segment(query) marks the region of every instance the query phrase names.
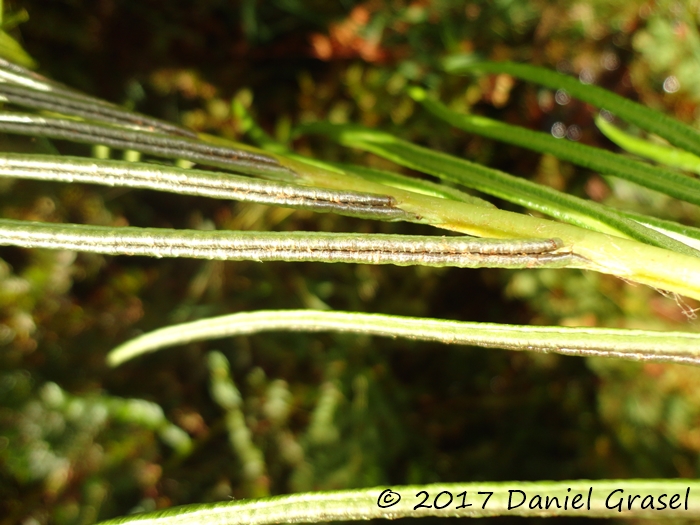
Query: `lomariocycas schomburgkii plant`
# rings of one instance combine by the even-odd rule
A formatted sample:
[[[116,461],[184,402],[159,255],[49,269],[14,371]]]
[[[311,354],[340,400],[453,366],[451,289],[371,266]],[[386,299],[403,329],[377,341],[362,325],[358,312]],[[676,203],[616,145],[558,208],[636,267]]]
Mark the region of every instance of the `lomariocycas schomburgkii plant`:
[[[454,189],[394,173],[306,158],[270,140],[247,122],[263,149],[199,136],[190,130],[128,111],[55,83],[9,61],[0,62],[0,93],[11,110],[0,112],[0,132],[107,146],[161,159],[184,160],[216,170],[181,169],[164,161],[153,163],[14,153],[0,154],[0,176],[130,187],[342,214],[366,219],[416,222],[471,236],[412,236],[302,232],[205,231],[44,223],[0,218],[0,244],[34,248],[66,249],[93,253],[230,260],[347,262],[373,264],[517,268],[578,268],[603,272],[700,300],[700,257],[692,241],[700,239],[696,229],[612,209],[446,154],[417,146],[387,133],[355,126],[318,123],[298,128],[297,133],[322,133],[346,146],[364,149],[414,169],[539,211],[559,221],[499,210],[492,204]],[[113,367],[146,353],[187,342],[268,331],[340,331],[509,349],[691,364],[700,362],[700,336],[693,333],[499,325],[352,312],[291,310],[248,312],[167,327],[125,343],[107,357]],[[543,515],[541,507],[508,509],[509,491],[526,485],[469,483],[392,488],[406,498],[390,505],[385,488],[294,495],[277,498],[200,505],[117,519],[109,523],[264,523],[366,519],[373,517],[436,516]],[[692,203],[699,202],[700,189],[693,180],[668,170],[626,161],[614,154],[576,145],[479,117],[453,114],[422,88],[414,87],[408,93],[435,115],[457,127],[607,171]],[[604,92],[530,67],[507,64],[482,64],[469,71],[502,72],[567,88],[573,94],[599,104],[620,104],[617,114],[693,153],[700,149],[695,131],[630,102],[621,103]],[[572,488],[592,491],[590,516],[620,516],[600,495],[612,490],[639,491],[658,499],[661,494],[688,489],[692,510],[678,515],[695,517],[698,483],[663,480],[536,482],[526,488],[545,497],[561,497]],[[407,495],[491,493],[489,503],[416,507]],[[220,401],[237,432],[245,434],[238,406]],[[211,354],[213,373],[226,367],[217,354]],[[569,515],[577,509],[556,509],[555,514]],[[251,442],[244,449],[257,458]],[[640,509],[622,515],[647,515]]]

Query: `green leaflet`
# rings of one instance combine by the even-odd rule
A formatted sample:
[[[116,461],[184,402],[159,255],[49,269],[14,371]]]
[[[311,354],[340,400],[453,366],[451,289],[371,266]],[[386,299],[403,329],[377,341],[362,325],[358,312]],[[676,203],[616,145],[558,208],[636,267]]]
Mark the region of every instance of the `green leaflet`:
[[[567,355],[587,355],[622,358],[637,361],[655,361],[700,364],[700,334],[677,332],[660,332],[618,329],[523,326],[453,321],[374,314],[304,310],[280,310],[238,313],[166,327],[143,335],[116,348],[108,356],[109,364],[116,366],[136,357],[170,346],[205,340],[278,330],[311,332],[328,331],[359,333],[387,337],[400,337],[445,343],[540,352],[555,352]]]
[[[642,214],[625,210],[618,210],[618,213],[626,217],[675,239],[687,245],[700,250],[700,228],[683,225],[673,221],[660,219]]]
[[[120,149],[131,150],[171,159],[185,159],[190,161],[252,175],[258,175],[289,180],[295,179],[295,174],[283,167],[274,157],[248,147],[221,147],[196,139],[165,135],[147,130],[130,128],[121,123],[110,124],[80,121],[70,118],[43,117],[28,113],[8,112],[0,111],[0,131],[16,134],[65,140],[94,145],[104,145]]]
[[[336,262],[367,264],[421,265],[438,267],[453,266],[464,268],[496,267],[500,268],[579,267],[587,261],[575,255],[558,239],[501,240],[497,239],[480,239],[464,236],[452,237],[372,234],[351,234],[319,232],[221,231],[182,230],[159,228],[118,227],[46,223],[19,220],[0,219],[0,245],[68,250],[111,255],[136,255],[156,257],[179,257],[221,260]]]
[[[459,190],[446,185],[433,183],[433,182],[404,175],[398,173],[355,165],[334,163],[331,165],[339,168],[348,173],[359,176],[371,181],[377,182],[408,191],[414,192],[425,195],[438,197],[467,203],[478,206],[493,208],[497,207],[488,201],[468,194]]]
[[[59,114],[118,126],[135,127],[177,136],[196,138],[196,133],[183,127],[130,111],[100,99],[86,95],[69,87],[42,76],[14,62],[0,58],[0,96],[3,102],[9,105],[47,111],[53,114]]]
[[[326,163],[315,161],[320,168],[326,167],[361,177],[367,180],[408,191],[412,191],[421,194],[450,199],[475,205],[496,208],[493,204],[485,200],[472,196],[453,188],[393,172],[354,165],[335,163]],[[303,161],[311,160],[294,154],[286,145],[275,140],[260,127],[240,101],[233,99],[232,104],[232,111],[241,121],[241,126],[243,130],[258,146],[267,151],[296,158]]]
[[[466,55],[454,55],[445,59],[443,64],[447,72],[459,74],[504,73],[554,89],[564,89],[572,96],[602,109],[606,109],[626,121],[667,140],[672,144],[700,156],[700,132],[664,114],[629,100],[596,86],[583,84],[578,79],[549,70],[545,68],[509,62],[474,62]]]
[[[442,153],[418,146],[386,133],[352,125],[335,125],[324,123],[315,123],[300,128],[301,132],[322,133],[347,146],[365,149],[405,166],[446,179],[546,214],[569,223],[605,233],[620,234],[638,241],[697,257],[699,251],[624,217],[608,207],[578,198],[509,174]]]
[[[514,126],[481,116],[457,114],[439,102],[429,97],[425,91],[420,88],[412,88],[409,92],[412,97],[432,113],[452,125],[462,130],[536,151],[553,155],[559,158],[604,174],[614,175],[631,181],[643,186],[700,206],[700,181],[666,169],[658,168],[597,148],[553,137],[549,134]],[[628,137],[606,122],[603,130],[599,122],[599,126],[604,133],[611,128],[616,131],[616,136]],[[638,141],[637,149],[649,149],[647,141]],[[684,152],[679,152],[696,159],[695,169],[700,169],[700,159]]]
[[[609,122],[600,114],[595,117],[596,127],[610,140],[626,151],[668,166],[700,174],[700,157],[688,152],[675,148],[659,144],[633,136],[621,130]],[[686,178],[693,183],[697,185],[698,179]]]
[[[46,180],[65,182],[77,182],[145,189],[222,199],[229,199],[324,212],[331,212],[365,218],[384,220],[411,220],[412,216],[397,208],[395,200],[390,196],[348,191],[343,192],[274,181],[266,181],[227,173],[178,168],[145,163],[51,155],[28,155],[7,153],[0,155],[0,177]]]
[[[482,482],[383,487],[364,489],[297,494],[244,501],[231,501],[185,506],[105,521],[98,525],[262,525],[282,523],[308,523],[433,516],[448,517],[524,516],[539,517],[556,515],[585,517],[638,518],[678,517],[695,518],[700,517],[700,482],[692,480],[578,480],[551,482]],[[577,502],[578,511],[571,506],[577,493],[581,495]],[[671,497],[676,494],[675,509],[669,509]],[[665,507],[663,511],[655,510],[660,500]],[[635,497],[633,501],[628,511],[628,497]],[[551,501],[549,510],[545,507],[546,497]],[[648,508],[652,499],[656,507]],[[641,508],[646,496],[646,509]],[[557,498],[555,505],[551,498]]]

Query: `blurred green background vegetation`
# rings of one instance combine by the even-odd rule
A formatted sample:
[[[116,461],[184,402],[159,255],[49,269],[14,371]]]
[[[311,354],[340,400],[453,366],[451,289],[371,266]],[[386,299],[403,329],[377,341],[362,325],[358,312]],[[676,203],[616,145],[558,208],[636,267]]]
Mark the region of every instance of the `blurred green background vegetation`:
[[[322,308],[490,322],[694,330],[691,312],[697,305],[604,275],[568,270],[508,271],[152,259],[0,248],[0,525],[87,525],[99,519],[182,504],[305,491],[443,481],[661,477],[696,477],[700,466],[700,372],[697,368],[476,349],[348,335],[267,334],[191,345],[146,357],[112,371],[104,362],[112,347],[142,332],[173,323],[238,311],[279,308]],[[243,102],[268,132],[286,142],[294,124],[321,120],[361,123],[598,201],[698,225],[698,209],[628,183],[544,156],[456,131],[422,111],[402,90],[413,82],[430,87],[454,110],[472,111],[537,130],[565,129],[568,139],[608,148],[614,147],[595,129],[592,109],[568,96],[501,76],[472,79],[441,74],[440,61],[448,53],[471,53],[488,59],[524,61],[571,73],[695,125],[700,119],[700,1],[508,0],[487,1],[157,0],[18,0],[4,3],[9,12],[29,17],[11,32],[38,63],[38,71],[88,93],[205,132],[245,141],[229,106],[232,96]],[[21,180],[0,182],[0,216],[30,220],[164,227],[431,233],[419,224],[386,223],[143,191]],[[297,152],[398,170],[387,161],[314,138],[293,142]],[[14,151],[57,149],[64,153],[91,154],[88,147],[2,136],[1,148]]]

